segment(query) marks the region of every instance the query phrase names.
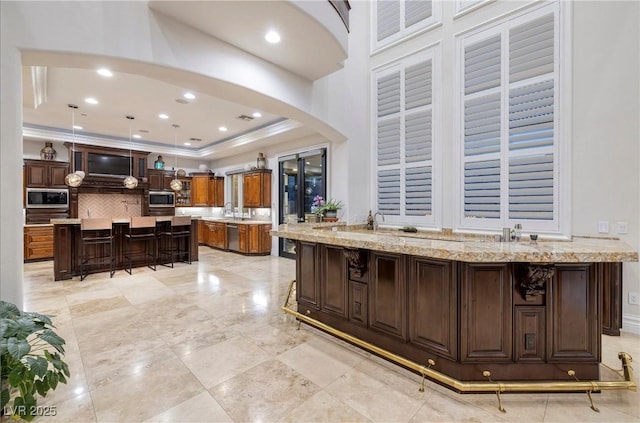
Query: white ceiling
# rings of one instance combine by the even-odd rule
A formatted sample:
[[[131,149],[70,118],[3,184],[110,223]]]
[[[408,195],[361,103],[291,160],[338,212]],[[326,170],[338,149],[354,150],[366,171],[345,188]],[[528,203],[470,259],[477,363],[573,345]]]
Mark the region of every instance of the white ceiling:
[[[76,130],[77,138],[117,144],[129,141],[129,122],[126,115],[134,116],[131,127],[133,134],[139,134],[143,138],[133,140],[137,149],[161,152],[173,147],[176,136],[182,155],[209,159],[231,156],[266,146],[314,135],[316,131],[298,122],[248,104],[233,103],[202,92],[194,91],[192,87],[175,85],[141,74],[133,74],[115,71],[112,78],[101,76],[91,67],[51,67],[34,68],[32,59],[25,67],[23,82],[24,102],[23,118],[26,134],[61,134],[61,139],[68,139],[71,129],[72,113],[67,104],[76,104],[75,123],[84,129]],[[151,8],[310,80],[314,80],[340,68],[340,48],[324,27],[289,2],[235,1],[181,2],[150,2]],[[283,34],[281,43],[275,46],[264,42],[264,33],[273,27]],[[237,119],[241,115],[252,116],[255,111],[263,115],[248,121]],[[98,105],[85,104],[86,97],[92,97],[100,101]],[[183,97],[186,92],[192,92],[197,97],[193,101]],[[164,121],[157,116],[162,112],[170,116]],[[219,131],[220,125],[228,128],[226,132]],[[175,123],[181,125],[176,131],[171,125]],[[43,102],[34,101],[39,93]],[[37,76],[33,69],[38,69],[41,75]]]

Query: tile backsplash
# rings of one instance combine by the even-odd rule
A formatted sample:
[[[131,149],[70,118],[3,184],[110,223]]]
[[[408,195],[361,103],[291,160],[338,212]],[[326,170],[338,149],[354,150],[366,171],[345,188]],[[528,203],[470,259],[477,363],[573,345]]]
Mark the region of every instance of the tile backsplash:
[[[129,194],[102,194],[80,193],[78,196],[78,218],[118,218],[134,216],[141,216],[141,195]]]

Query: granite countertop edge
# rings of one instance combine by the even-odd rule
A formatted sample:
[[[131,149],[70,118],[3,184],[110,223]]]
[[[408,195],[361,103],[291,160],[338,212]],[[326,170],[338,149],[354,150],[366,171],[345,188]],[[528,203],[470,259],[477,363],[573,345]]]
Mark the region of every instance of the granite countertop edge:
[[[444,235],[437,233],[431,239],[427,233],[423,237],[409,236],[402,233],[389,231],[366,231],[359,227],[321,226],[317,224],[283,224],[270,232],[274,236],[297,240],[321,243],[351,248],[356,248],[393,253],[406,254],[431,258],[480,263],[522,262],[529,263],[572,263],[595,262],[635,262],[639,260],[638,252],[622,240],[581,237],[576,237],[572,240],[546,240],[533,243],[528,241],[516,242],[496,242],[488,237],[469,236],[467,240],[459,234],[451,234],[449,239]]]

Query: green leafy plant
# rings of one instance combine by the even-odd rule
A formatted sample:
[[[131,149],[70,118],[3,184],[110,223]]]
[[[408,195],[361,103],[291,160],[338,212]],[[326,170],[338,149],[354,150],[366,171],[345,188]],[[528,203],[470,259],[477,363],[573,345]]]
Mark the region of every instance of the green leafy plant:
[[[50,315],[21,311],[16,305],[0,300],[0,349],[1,371],[0,384],[1,414],[30,421],[35,417],[37,410],[36,394],[44,397],[50,390],[54,390],[59,383],[67,383],[67,379],[70,375],[68,366],[62,359],[65,341],[52,330],[53,326]]]
[[[344,206],[343,205],[342,201],[333,199],[328,200],[330,201],[325,202],[323,206],[320,207],[322,207],[322,211],[323,213],[329,211],[336,211],[342,208]]]

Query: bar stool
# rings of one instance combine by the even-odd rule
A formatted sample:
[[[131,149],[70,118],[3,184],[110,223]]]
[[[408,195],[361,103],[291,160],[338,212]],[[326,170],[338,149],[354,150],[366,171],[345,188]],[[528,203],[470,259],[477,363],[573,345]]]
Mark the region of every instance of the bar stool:
[[[115,257],[113,253],[113,241],[114,239],[111,219],[105,218],[93,218],[91,219],[81,219],[81,229],[80,280],[82,281],[88,274],[87,266],[109,264],[110,277],[113,277],[115,270]]]
[[[128,261],[128,268],[124,268],[127,273],[132,274],[132,261],[133,257],[143,257],[148,259],[146,262],[147,267],[155,271],[156,270],[157,252],[156,217],[135,217],[131,216],[129,224],[129,232],[124,234],[126,242],[125,246],[124,259]],[[135,241],[144,242],[144,251],[133,251],[132,244]]]
[[[169,230],[164,229],[158,234],[160,238],[162,247],[160,252],[161,262],[162,265],[169,267],[166,263],[168,257],[169,258],[173,269],[176,258],[185,257],[179,261],[191,263],[191,216],[172,216]]]

